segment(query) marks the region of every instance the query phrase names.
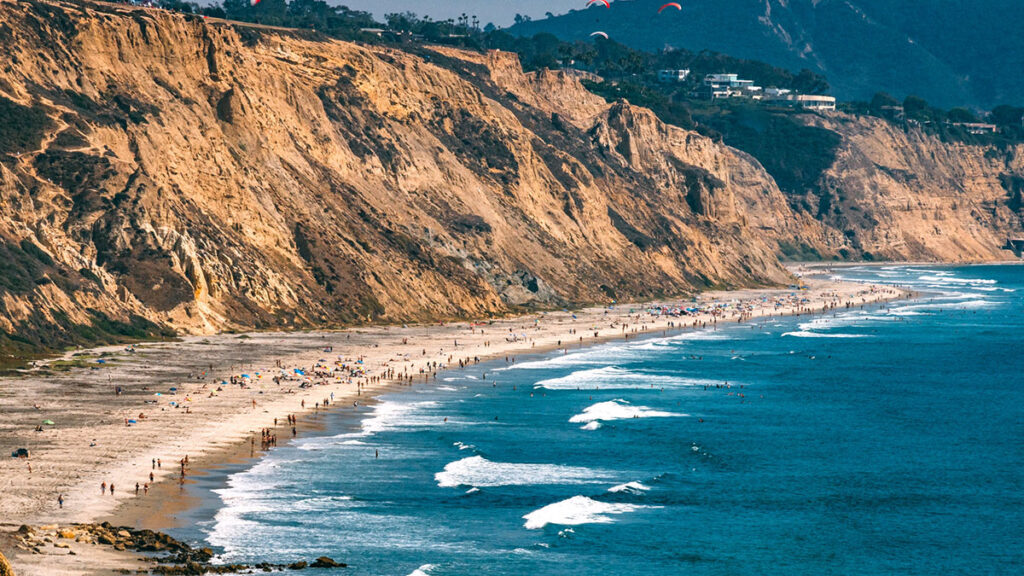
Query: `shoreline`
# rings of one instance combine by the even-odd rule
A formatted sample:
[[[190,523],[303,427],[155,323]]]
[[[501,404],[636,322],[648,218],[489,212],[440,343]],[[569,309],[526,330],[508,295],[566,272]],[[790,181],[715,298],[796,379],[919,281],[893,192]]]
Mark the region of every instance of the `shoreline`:
[[[73,451],[54,442],[40,450],[34,447],[31,464],[56,477],[52,487],[16,484],[11,459],[4,460],[0,467],[11,480],[7,493],[18,497],[15,510],[6,502],[0,532],[12,532],[21,524],[96,522],[106,519],[137,528],[172,529],[177,516],[197,503],[184,502],[177,482],[178,459],[189,455],[186,481],[197,475],[217,474],[229,467],[246,465],[261,454],[253,435],[263,428],[275,428],[279,441],[286,441],[292,429],[273,425],[273,418],[284,419],[286,414],[297,415],[296,432],[307,434],[321,428],[319,401],[336,395],[328,410],[335,413],[410,384],[380,377],[385,370],[413,377],[412,385],[430,382],[439,369],[420,374],[426,361],[457,369],[460,360],[474,364],[507,356],[544,353],[626,339],[711,327],[716,321],[710,314],[680,317],[652,316],[647,311],[656,304],[689,305],[677,300],[566,312],[536,313],[479,325],[463,322],[438,326],[386,327],[295,334],[263,333],[186,338],[180,343],[159,343],[106,357],[117,377],[107,373],[106,391],[124,381],[125,406],[107,406],[101,422],[83,421],[68,437],[96,436],[88,447],[76,446]],[[743,322],[765,317],[813,314],[912,297],[914,293],[891,286],[809,278],[809,290],[765,289],[705,293],[700,296],[701,303],[743,302],[747,310],[730,307],[716,319],[721,324]],[[101,574],[138,563],[137,554],[121,553],[114,564],[94,546],[75,548],[74,563],[61,549],[47,549],[42,555],[14,549],[0,537],[0,545],[22,576],[36,574]],[[322,359],[337,357],[349,375],[296,391],[301,379],[287,380],[275,386],[262,377],[270,366],[330,366]],[[128,427],[115,416],[120,412],[126,420],[158,389],[165,395],[170,388],[183,388],[189,410],[169,409],[162,395],[160,411]],[[187,354],[203,346],[206,341],[224,349],[218,357],[229,364],[215,373],[189,374],[193,379],[182,378],[184,369],[200,359]],[[188,358],[184,366],[138,364],[139,353],[159,348],[178,359]],[[248,372],[259,373],[244,386],[230,385],[213,394],[211,382]],[[150,495],[134,497],[134,482],[145,482],[151,470],[155,473]],[[118,498],[99,494],[98,487],[107,478],[118,486]],[[106,441],[132,435],[134,441],[119,448],[106,448]],[[79,400],[65,401],[62,419],[74,416]],[[64,397],[63,378],[51,378],[51,392]],[[364,376],[351,376],[358,357],[370,371]],[[77,461],[78,469],[53,464],[61,456]],[[101,445],[108,458],[96,459],[83,456]],[[65,493],[65,509],[57,509],[56,492]],[[151,469],[151,457],[165,460],[157,471]],[[111,353],[114,346],[88,352]],[[253,348],[250,354],[239,354],[237,348]],[[118,405],[123,395],[109,396]],[[146,404],[144,410],[156,410],[156,404]],[[83,564],[82,560],[91,556],[96,562]],[[173,392],[178,402],[183,398],[180,391]]]

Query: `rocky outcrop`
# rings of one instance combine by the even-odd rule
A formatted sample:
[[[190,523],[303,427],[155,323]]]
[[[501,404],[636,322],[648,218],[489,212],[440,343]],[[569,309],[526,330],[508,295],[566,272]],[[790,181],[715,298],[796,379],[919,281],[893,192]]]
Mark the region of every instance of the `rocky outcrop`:
[[[127,527],[118,527],[105,522],[97,524],[76,524],[62,527],[57,525],[32,527],[23,525],[13,535],[18,549],[35,554],[50,553],[56,550],[64,550],[69,555],[77,555],[75,549],[81,546],[107,546],[118,552],[141,552],[148,556],[143,560],[150,564],[143,572],[154,574],[200,576],[207,574],[230,574],[264,572],[297,571],[307,568],[334,569],[347,568],[347,564],[323,555],[310,562],[298,561],[285,564],[275,564],[264,562],[253,564],[234,564],[214,563],[214,552],[209,548],[195,548],[166,534],[145,529],[138,530]],[[14,576],[10,567],[0,553],[0,576]],[[130,570],[118,570],[126,574]],[[126,564],[129,558],[126,554]]]
[[[510,55],[482,55],[421,48],[419,53],[364,46],[147,10],[46,0],[0,1],[0,27],[11,58],[0,71],[0,110],[27,123],[0,156],[0,245],[13,272],[0,283],[0,329],[11,344],[20,332],[53,341],[92,334],[149,337],[165,326],[189,332],[482,316],[530,307],[550,307],[685,292],[696,288],[786,282],[763,228],[812,234],[817,223],[792,218],[779,191],[753,159],[703,137],[662,124],[648,112],[623,103],[609,106],[586,94],[577,81],[551,72],[525,76]]]
[[[0,576],[15,576],[13,569],[1,551],[0,553]]]

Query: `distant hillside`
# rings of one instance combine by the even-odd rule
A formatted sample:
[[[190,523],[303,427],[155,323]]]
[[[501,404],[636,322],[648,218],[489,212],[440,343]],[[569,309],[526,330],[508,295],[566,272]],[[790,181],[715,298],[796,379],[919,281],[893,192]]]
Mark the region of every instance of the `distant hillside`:
[[[1019,104],[1024,98],[1024,37],[1019,28],[1024,19],[1024,4],[1010,0],[933,0],[925,4],[908,0],[686,0],[681,11],[669,8],[659,16],[657,11],[663,0],[618,0],[608,9],[600,5],[545,20],[521,23],[510,30],[518,36],[549,32],[564,39],[586,39],[593,31],[602,30],[619,42],[644,50],[659,50],[669,46],[697,51],[707,49],[798,70],[804,68],[826,75],[836,95],[842,99],[866,100],[880,90],[902,97],[912,93],[944,107],[967,105],[988,108],[1001,104]]]

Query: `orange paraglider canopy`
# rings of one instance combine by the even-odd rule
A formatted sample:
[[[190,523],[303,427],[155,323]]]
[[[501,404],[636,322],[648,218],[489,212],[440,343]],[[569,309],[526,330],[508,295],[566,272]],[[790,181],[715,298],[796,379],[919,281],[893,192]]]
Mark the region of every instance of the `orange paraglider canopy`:
[[[682,8],[680,4],[675,2],[665,3],[658,11],[658,14],[661,14],[666,8],[673,7],[677,9],[677,10],[681,10]]]

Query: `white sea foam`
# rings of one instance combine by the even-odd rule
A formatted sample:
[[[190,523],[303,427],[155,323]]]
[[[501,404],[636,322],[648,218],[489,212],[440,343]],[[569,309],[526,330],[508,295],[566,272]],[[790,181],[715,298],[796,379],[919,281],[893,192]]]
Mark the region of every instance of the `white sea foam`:
[[[291,510],[309,512],[328,512],[336,509],[353,499],[349,496],[324,496],[322,497],[313,497],[300,500],[289,505]]]
[[[601,471],[582,467],[548,464],[492,462],[480,456],[473,456],[448,463],[442,472],[435,474],[435,479],[440,487],[472,486],[477,487],[600,483],[608,480],[608,474]]]
[[[235,551],[234,544],[245,534],[261,526],[260,522],[249,518],[249,516],[275,512],[279,510],[280,506],[271,495],[277,494],[283,480],[279,477],[278,469],[289,461],[277,461],[268,458],[260,461],[250,469],[228,476],[227,487],[212,491],[222,500],[223,505],[215,514],[213,527],[208,538],[211,543],[224,548],[227,555]]]
[[[703,386],[711,381],[641,373],[613,366],[599,368],[580,370],[563,377],[543,380],[536,383],[534,388],[543,388],[551,390],[567,390],[584,389],[588,390],[607,389],[620,389],[653,388],[684,386]]]
[[[643,406],[634,406],[623,400],[617,399],[610,401],[597,403],[584,409],[583,413],[572,416],[569,421],[573,423],[587,423],[597,421],[607,421],[637,418],[664,417],[682,417],[687,415],[656,410]]]
[[[546,369],[563,366],[607,365],[609,357],[619,360],[627,360],[635,356],[628,354],[628,347],[619,344],[614,346],[604,345],[569,354],[561,354],[544,359],[520,362],[497,370],[540,369]]]
[[[407,576],[429,576],[430,571],[434,569],[436,566],[432,564],[424,564],[412,572]]]
[[[648,340],[638,343],[626,343],[618,342],[611,344],[605,344],[567,354],[558,354],[545,359],[526,361],[499,368],[494,371],[526,369],[547,369],[560,367],[583,366],[608,366],[610,358],[619,363],[639,359],[646,356],[645,352],[658,349],[673,342],[692,340],[724,340],[730,338],[726,333],[708,330],[693,330],[667,337]]]
[[[872,312],[858,311],[840,313],[833,316],[821,316],[798,324],[801,331],[812,331],[826,329],[841,326],[859,326],[873,323],[886,321],[886,317],[882,310]]]
[[[600,421],[594,420],[580,427],[582,430],[586,430],[590,431],[599,429],[603,426]]]
[[[724,332],[702,329],[689,330],[669,337],[658,338],[631,345],[627,348],[631,350],[655,351],[662,350],[676,343],[691,341],[716,341],[725,340],[731,338],[728,334]]]
[[[889,312],[895,315],[907,315],[924,311],[957,310],[975,310],[995,306],[999,303],[988,300],[980,299],[965,300],[957,298],[945,298],[941,299],[935,299],[929,302],[920,304],[910,304],[892,308]]]
[[[379,432],[404,428],[427,428],[443,425],[443,417],[423,413],[429,409],[437,407],[438,403],[433,401],[415,402],[399,402],[385,401],[373,406],[371,416],[361,421],[361,432],[340,434],[332,437],[302,439],[295,445],[298,449],[308,451],[316,451],[335,446],[358,446],[367,445],[361,439]]]
[[[939,273],[923,275],[919,277],[919,281],[931,282],[941,284],[956,284],[960,285],[969,284],[996,284],[998,281],[991,279],[969,278],[959,278],[940,272]]]
[[[421,414],[427,409],[439,406],[437,402],[432,401],[416,402],[400,402],[384,401],[374,406],[372,416],[364,420],[361,425],[364,434],[369,435],[379,432],[401,428],[432,427],[440,424],[441,420],[437,416]]]
[[[612,515],[618,515],[646,508],[659,508],[652,506],[645,506],[621,503],[607,503],[594,500],[584,496],[575,496],[568,499],[548,505],[523,516],[526,521],[524,525],[526,529],[539,529],[550,524],[571,526],[596,523],[613,523]]]
[[[782,334],[783,337],[789,336],[789,337],[812,338],[864,338],[869,336],[867,335],[836,333],[826,333],[807,331],[796,331],[794,332],[787,332]]]
[[[613,493],[619,493],[623,492],[637,494],[650,490],[651,488],[639,482],[629,482],[627,483],[618,485],[608,489],[608,492]]]
[[[439,386],[436,390],[443,391],[457,391],[458,389],[454,387],[450,386]]]

